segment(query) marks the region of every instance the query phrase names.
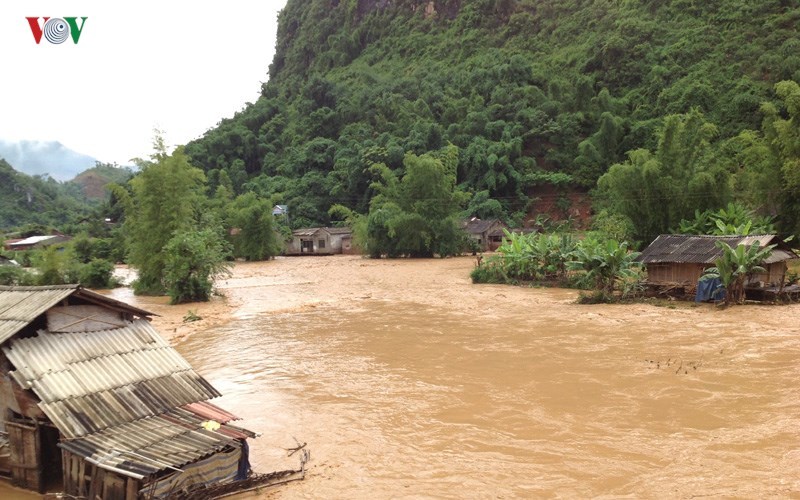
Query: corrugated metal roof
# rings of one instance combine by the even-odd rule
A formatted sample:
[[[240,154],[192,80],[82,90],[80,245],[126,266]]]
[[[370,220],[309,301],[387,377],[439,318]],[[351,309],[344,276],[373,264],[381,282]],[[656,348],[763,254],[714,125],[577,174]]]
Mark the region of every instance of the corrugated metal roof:
[[[684,263],[713,264],[714,260],[722,255],[722,250],[716,246],[715,241],[722,241],[733,247],[743,244],[749,246],[758,243],[762,248],[771,244],[778,245],[764,263],[769,264],[797,258],[799,257],[775,235],[722,236],[690,235],[660,235],[638,256],[637,261],[645,263]]]
[[[22,387],[32,389],[41,400],[39,406],[65,437],[78,437],[127,422],[161,413],[176,407],[217,397],[222,395],[199,375],[190,366],[153,328],[147,320],[136,320],[124,328],[96,332],[56,334],[42,331],[35,337],[13,340],[3,350],[15,369],[11,374]]]
[[[56,235],[42,235],[38,236],[33,236],[17,241],[8,244],[12,247],[17,246],[33,245],[45,241],[56,238],[63,238],[62,236]]]
[[[76,291],[78,285],[61,285],[63,286],[39,287],[16,287],[0,286],[0,343],[4,342],[50,308]]]
[[[86,459],[104,469],[111,470],[139,479],[149,476],[170,468],[176,468],[204,457],[229,446],[239,446],[237,439],[252,437],[253,433],[236,427],[223,424],[216,430],[208,430],[202,426],[205,419],[185,409],[177,408],[163,414],[119,425],[81,438],[62,441],[58,446]]]
[[[324,228],[332,235],[345,235],[352,234],[352,229],[347,227],[332,227],[330,228]]]
[[[203,402],[191,403],[181,407],[207,420],[213,420],[221,423],[225,423],[240,419],[237,416],[204,400]]]
[[[129,313],[140,317],[154,316],[155,314],[129,305],[83,288],[78,285],[62,285],[31,287],[17,286],[0,286],[0,344],[6,341],[32,321],[63,300],[73,295],[86,301],[108,307],[115,310]]]

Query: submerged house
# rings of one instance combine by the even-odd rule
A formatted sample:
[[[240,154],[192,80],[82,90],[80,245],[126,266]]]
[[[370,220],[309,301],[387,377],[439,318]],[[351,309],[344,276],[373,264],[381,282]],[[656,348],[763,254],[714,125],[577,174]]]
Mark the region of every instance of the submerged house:
[[[315,228],[305,228],[292,231],[292,239],[288,244],[285,253],[288,255],[329,255],[347,253],[353,253],[354,251],[352,244],[352,231],[348,228],[338,228],[319,227]]]
[[[325,228],[331,236],[331,247],[335,253],[344,254],[350,254],[357,253],[356,249],[353,245],[352,240],[352,230],[347,227],[330,227]]]
[[[696,286],[705,270],[715,265],[714,261],[722,255],[722,250],[716,246],[716,241],[722,241],[734,248],[741,244],[748,246],[758,243],[762,248],[773,244],[777,245],[771,254],[761,265],[766,271],[753,277],[750,283],[758,283],[763,286],[780,286],[784,281],[787,270],[787,261],[798,258],[791,248],[776,235],[721,236],[689,235],[660,235],[635,259],[646,266],[648,284],[653,286],[686,287],[687,291]]]
[[[152,328],[149,312],[74,285],[40,287],[0,287],[0,436],[4,436],[9,456],[3,471],[18,486],[40,492],[61,488],[69,497],[129,500],[141,498],[166,498],[179,492],[186,493],[209,484],[245,478],[249,468],[247,439],[256,434],[230,424],[237,417],[207,402],[221,394],[203,378]]]
[[[476,244],[479,251],[493,251],[501,246],[504,235],[503,229],[508,229],[507,225],[498,219],[492,219],[484,220],[477,218],[473,218],[466,221],[461,225],[463,229]]]

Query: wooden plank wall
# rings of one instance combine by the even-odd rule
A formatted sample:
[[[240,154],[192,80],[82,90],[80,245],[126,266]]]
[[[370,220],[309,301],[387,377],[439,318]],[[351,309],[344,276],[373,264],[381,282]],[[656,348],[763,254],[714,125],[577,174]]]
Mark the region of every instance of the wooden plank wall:
[[[52,332],[67,333],[100,331],[119,328],[124,326],[121,313],[100,306],[92,305],[74,305],[62,307],[54,307],[47,311],[48,330]]]
[[[39,433],[37,427],[16,422],[6,421],[5,423],[9,438],[10,454],[10,464],[13,484],[42,493],[44,486],[42,479],[41,456],[39,438]]]
[[[62,450],[62,459],[64,486],[65,493],[74,497],[86,497],[87,491],[87,484],[89,483],[92,466],[84,461],[81,457],[74,455],[66,450]]]
[[[64,492],[71,497],[107,500],[137,500],[139,496],[140,481],[114,473],[88,463],[81,457],[66,451],[62,449],[62,455],[64,467]]]

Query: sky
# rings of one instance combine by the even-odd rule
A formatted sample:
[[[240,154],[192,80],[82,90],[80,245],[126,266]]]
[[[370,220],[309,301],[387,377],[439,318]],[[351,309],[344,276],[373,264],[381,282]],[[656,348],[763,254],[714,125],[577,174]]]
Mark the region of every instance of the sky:
[[[210,2],[191,2],[180,0],[101,1],[97,0],[0,0],[0,139],[58,141],[73,150],[105,162],[131,165],[130,158],[150,156],[155,128],[162,130],[170,147],[193,140],[259,97],[261,83],[266,81],[275,50],[278,12],[285,6],[287,0],[230,0]],[[63,44],[52,44],[43,36],[38,45],[26,17],[87,17],[76,45],[70,36]]]

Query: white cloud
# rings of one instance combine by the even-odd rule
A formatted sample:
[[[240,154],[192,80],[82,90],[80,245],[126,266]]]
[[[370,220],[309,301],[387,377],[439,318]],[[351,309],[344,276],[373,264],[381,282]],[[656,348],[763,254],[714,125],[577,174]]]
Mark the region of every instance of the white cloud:
[[[115,2],[92,0],[4,0],[0,5],[0,46],[2,50],[2,90],[0,94],[0,140],[55,140],[78,152],[106,161],[126,164],[131,157],[150,155],[153,127],[164,129],[169,144],[182,144],[198,137],[222,119],[231,116],[248,102],[256,101],[274,54],[278,11],[284,7],[286,0],[206,2],[164,1]],[[37,46],[25,17],[36,16],[63,17],[87,17],[77,45],[70,39],[59,45],[52,45],[43,38]]]

